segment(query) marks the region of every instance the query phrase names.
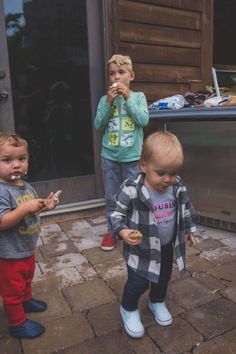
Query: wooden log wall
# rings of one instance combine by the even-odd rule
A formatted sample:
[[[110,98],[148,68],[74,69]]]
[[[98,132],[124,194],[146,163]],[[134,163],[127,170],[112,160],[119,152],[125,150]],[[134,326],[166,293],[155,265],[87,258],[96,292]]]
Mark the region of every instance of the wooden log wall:
[[[133,60],[136,78],[132,84],[132,88],[137,91],[144,91],[149,102],[168,96],[180,93],[184,93],[189,90],[193,91],[204,90],[206,85],[211,84],[211,75],[213,44],[213,0],[116,0],[112,0],[112,17],[113,35],[111,39],[112,43],[112,54],[119,52],[130,55]]]

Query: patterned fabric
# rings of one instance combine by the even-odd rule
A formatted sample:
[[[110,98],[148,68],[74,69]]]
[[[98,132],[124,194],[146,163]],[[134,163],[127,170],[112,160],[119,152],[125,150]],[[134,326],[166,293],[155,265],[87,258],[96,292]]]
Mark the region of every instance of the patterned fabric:
[[[41,224],[39,215],[29,213],[12,228],[0,231],[0,258],[9,259],[20,259],[32,256],[35,250],[41,227]],[[13,210],[26,201],[37,198],[37,194],[33,187],[28,183],[24,181],[22,186],[20,186],[8,183],[0,183],[0,222],[1,222],[3,215],[8,212]]]
[[[141,244],[137,246],[131,246],[124,242],[124,256],[127,263],[132,269],[136,271],[142,276],[152,282],[158,282],[160,273],[161,249],[160,238],[157,225],[157,221],[155,217],[151,199],[147,189],[144,184],[144,175],[141,173],[135,181],[127,180],[121,185],[120,190],[114,199],[113,211],[109,214],[109,220],[114,235],[117,236],[120,230],[125,228],[136,229],[140,231],[143,235]],[[185,241],[186,235],[196,231],[195,218],[195,211],[188,197],[186,187],[178,176],[176,183],[173,187],[173,192],[176,199],[176,227],[174,239],[173,239],[175,251],[175,255],[179,270],[181,274],[185,274]]]
[[[161,192],[155,191],[152,189],[148,189],[152,202],[153,207],[155,211],[154,214],[156,218],[159,231],[160,240],[162,245],[167,244],[172,242],[175,231],[176,219],[176,201],[173,192],[173,186],[169,186],[165,191]]]
[[[119,162],[130,162],[139,160],[143,141],[143,128],[148,124],[149,116],[146,98],[143,92],[132,92],[131,90],[129,99],[125,100],[123,96],[118,95],[115,99],[111,107],[107,102],[107,97],[106,95],[101,98],[97,109],[97,113],[94,122],[95,128],[103,131],[103,135],[101,156],[106,159]]]

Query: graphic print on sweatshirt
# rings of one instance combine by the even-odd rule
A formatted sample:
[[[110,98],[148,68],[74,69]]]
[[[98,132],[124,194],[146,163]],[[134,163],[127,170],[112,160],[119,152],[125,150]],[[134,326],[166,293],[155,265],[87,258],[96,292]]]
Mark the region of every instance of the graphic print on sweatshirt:
[[[129,147],[134,145],[134,135],[133,133],[135,129],[135,124],[132,118],[128,115],[126,110],[125,105],[120,102],[119,102],[113,106],[113,115],[111,119],[109,120],[108,125],[108,131],[109,145],[116,146]]]

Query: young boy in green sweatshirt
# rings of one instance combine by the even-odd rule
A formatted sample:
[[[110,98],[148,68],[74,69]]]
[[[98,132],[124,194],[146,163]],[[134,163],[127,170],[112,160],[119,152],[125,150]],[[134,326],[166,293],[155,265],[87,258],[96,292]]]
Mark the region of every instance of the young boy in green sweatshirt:
[[[101,158],[101,164],[102,168],[105,193],[106,211],[108,216],[111,209],[113,196],[117,193],[122,182],[128,178],[132,179],[136,177],[140,171],[139,168],[139,162],[143,141],[143,128],[148,124],[149,118],[147,103],[146,98],[143,92],[135,92],[130,89],[130,83],[135,79],[131,58],[128,56],[117,54],[112,56],[107,63],[109,83],[107,94],[100,99],[94,123],[95,128],[103,131]],[[104,235],[101,248],[106,251],[114,249],[116,241],[112,236],[110,227],[108,222],[108,232]]]

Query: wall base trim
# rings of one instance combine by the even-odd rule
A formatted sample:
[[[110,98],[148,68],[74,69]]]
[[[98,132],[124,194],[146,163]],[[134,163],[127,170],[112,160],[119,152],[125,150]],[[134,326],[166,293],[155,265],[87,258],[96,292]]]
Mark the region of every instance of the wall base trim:
[[[197,222],[198,224],[222,230],[236,233],[236,223],[235,223],[228,221],[218,219],[210,218],[212,217],[207,217],[202,215],[198,215],[197,218]]]
[[[89,209],[93,209],[105,206],[105,202],[104,198],[102,198],[100,199],[86,200],[86,201],[74,203],[58,205],[55,209],[45,212],[41,213],[40,215],[41,217],[45,217],[53,215],[57,215],[62,214],[74,212],[81,211]]]

